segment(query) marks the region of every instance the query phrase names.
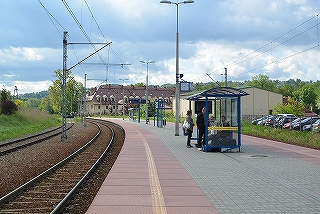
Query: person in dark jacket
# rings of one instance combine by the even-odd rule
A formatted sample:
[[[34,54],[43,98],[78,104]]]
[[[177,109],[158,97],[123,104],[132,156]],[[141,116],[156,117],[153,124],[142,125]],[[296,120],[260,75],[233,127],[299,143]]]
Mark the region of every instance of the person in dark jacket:
[[[196,146],[198,148],[202,148],[202,143],[206,142],[205,141],[205,120],[206,108],[204,107],[203,106],[202,113],[198,114],[197,117],[196,121],[198,132],[198,138]]]
[[[187,121],[190,125],[190,128],[187,129],[188,136],[187,139],[187,148],[189,148],[193,147],[190,143],[193,131],[194,121],[193,123],[192,114],[192,110],[188,110],[186,114],[186,123]]]

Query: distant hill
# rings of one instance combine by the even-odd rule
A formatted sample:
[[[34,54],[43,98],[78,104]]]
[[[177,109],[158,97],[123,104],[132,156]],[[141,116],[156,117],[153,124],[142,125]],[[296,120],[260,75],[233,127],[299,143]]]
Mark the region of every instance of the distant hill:
[[[19,99],[24,99],[35,98],[42,99],[44,97],[48,96],[48,91],[42,91],[40,92],[33,93],[35,92],[31,93],[21,94],[19,94]]]

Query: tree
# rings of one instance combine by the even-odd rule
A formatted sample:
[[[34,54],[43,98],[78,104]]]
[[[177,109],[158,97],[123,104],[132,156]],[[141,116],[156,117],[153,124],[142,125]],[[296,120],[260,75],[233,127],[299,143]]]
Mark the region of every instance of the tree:
[[[7,91],[4,87],[1,92],[0,99],[0,103],[4,102],[2,101],[11,100],[9,99],[11,96],[9,91]]]
[[[145,83],[139,82],[141,83],[137,83],[133,86],[140,87],[144,87],[145,85]]]
[[[207,89],[204,83],[200,83],[199,82],[195,83],[193,87],[194,91],[202,91]]]
[[[47,112],[51,114],[55,113],[54,112],[50,103],[50,100],[48,96],[46,98],[45,96],[42,100],[41,98],[41,101],[38,107],[41,110]]]
[[[251,81],[246,82],[247,86],[250,86],[258,88],[263,89],[270,91],[276,91],[276,83],[268,79],[270,78],[266,75],[260,74],[253,76]]]
[[[17,105],[12,101],[11,100],[10,92],[3,88],[1,92],[0,107],[0,114],[4,114],[9,115],[14,113],[19,110],[18,109]]]
[[[65,96],[66,104],[65,102],[66,108],[66,113],[69,114],[77,110],[78,100],[78,98],[82,97],[84,93],[84,88],[82,84],[83,83],[77,82],[75,81],[71,71],[67,69],[66,74],[66,83]],[[54,71],[54,75],[57,79],[53,81],[53,85],[49,87],[48,91],[49,97],[49,101],[53,111],[56,113],[61,113],[62,105],[62,86],[63,74],[62,70],[59,69]]]
[[[299,102],[307,108],[313,108],[311,107],[316,105],[316,103],[317,95],[314,88],[309,85],[304,85],[302,88],[293,92],[293,97]]]
[[[38,98],[28,98],[24,103],[24,107],[29,108],[38,108],[41,102],[42,101]]]
[[[286,113],[287,114],[293,114],[297,116],[302,116],[303,114],[303,104],[300,103],[291,98],[289,98],[288,101],[288,103],[278,103],[274,108],[276,114]]]
[[[281,94],[285,96],[290,96],[290,98],[293,94],[294,88],[294,86],[288,83],[284,83],[286,84],[278,85],[278,86],[276,90],[276,92]]]
[[[305,106],[311,109],[312,109],[312,107],[316,105],[316,101],[317,95],[315,92],[315,91],[312,87],[308,86],[304,86],[301,90],[300,97],[300,99]]]

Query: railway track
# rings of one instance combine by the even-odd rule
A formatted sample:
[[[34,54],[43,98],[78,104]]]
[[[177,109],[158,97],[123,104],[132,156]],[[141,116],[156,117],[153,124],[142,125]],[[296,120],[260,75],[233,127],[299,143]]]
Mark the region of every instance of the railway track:
[[[61,134],[61,126],[57,128],[51,129],[44,132],[35,134],[22,138],[10,141],[5,142],[0,144],[0,156],[2,156],[19,150],[20,149],[42,142],[48,139],[58,135]],[[69,130],[75,124],[69,124],[71,123],[67,124],[67,130]]]
[[[88,142],[78,150],[66,158],[27,182],[0,199],[0,213],[61,213],[66,207],[70,206],[70,201],[78,194],[80,189],[88,180],[93,173],[107,156],[111,148],[115,138],[114,124],[103,120],[88,120],[88,122],[93,124],[98,128],[95,136]]]

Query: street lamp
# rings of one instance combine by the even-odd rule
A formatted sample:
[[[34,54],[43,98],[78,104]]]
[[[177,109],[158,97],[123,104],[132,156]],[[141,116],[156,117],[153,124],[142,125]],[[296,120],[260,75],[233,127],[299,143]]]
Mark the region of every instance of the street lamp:
[[[123,103],[123,108],[122,109],[123,121],[124,119],[124,81],[128,80],[130,79],[118,79],[123,81],[123,86],[122,84],[123,91],[122,93],[123,97],[123,101],[122,99]]]
[[[225,72],[226,73],[220,75],[225,75],[225,87],[227,87],[227,68],[224,68]]]
[[[147,64],[147,68],[146,83],[146,107],[145,111],[146,117],[146,124],[147,124],[149,119],[148,118],[148,65],[151,63],[155,63],[155,61],[141,61],[139,62]]]
[[[177,6],[176,9],[176,51],[176,87],[175,98],[176,102],[175,115],[175,136],[179,136],[179,125],[180,107],[180,96],[179,77],[180,77],[179,72],[179,40],[178,21],[178,8],[179,4],[183,4],[194,3],[194,1],[192,0],[187,0],[182,2],[178,2],[178,3],[170,1],[164,0],[163,0],[159,3],[170,4],[174,4]]]

